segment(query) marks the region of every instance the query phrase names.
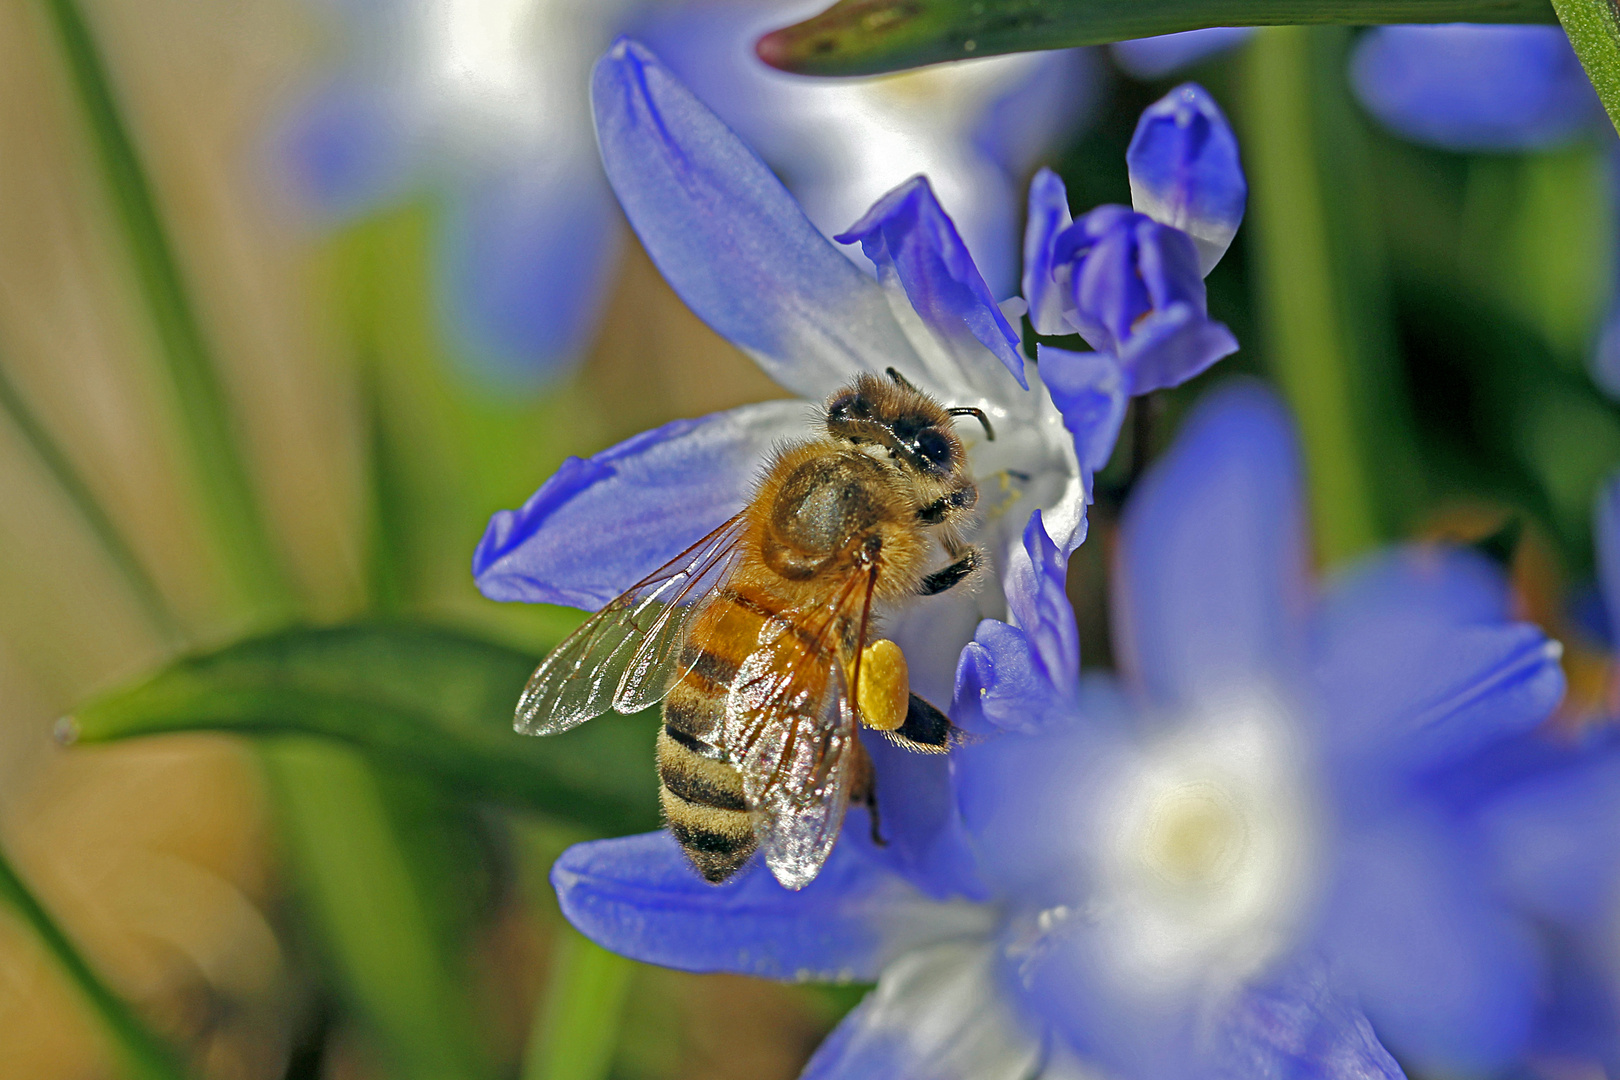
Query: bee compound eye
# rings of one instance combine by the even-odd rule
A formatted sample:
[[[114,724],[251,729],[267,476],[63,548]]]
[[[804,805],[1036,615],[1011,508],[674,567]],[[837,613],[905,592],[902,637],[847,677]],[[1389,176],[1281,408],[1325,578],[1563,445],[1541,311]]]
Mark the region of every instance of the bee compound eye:
[[[917,436],[915,445],[919,454],[931,464],[942,469],[950,467],[953,463],[954,451],[947,437],[936,428],[929,427],[921,431]]]

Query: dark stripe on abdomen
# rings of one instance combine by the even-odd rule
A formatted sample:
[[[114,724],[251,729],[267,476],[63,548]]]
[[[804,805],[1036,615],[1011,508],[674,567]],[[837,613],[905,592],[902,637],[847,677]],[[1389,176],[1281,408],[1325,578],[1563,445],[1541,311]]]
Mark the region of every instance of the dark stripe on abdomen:
[[[660,778],[666,788],[673,794],[688,803],[729,811],[748,811],[748,805],[740,789],[732,790],[714,783],[696,771],[668,758],[661,758],[659,765]],[[677,742],[685,743],[681,738],[676,738]]]

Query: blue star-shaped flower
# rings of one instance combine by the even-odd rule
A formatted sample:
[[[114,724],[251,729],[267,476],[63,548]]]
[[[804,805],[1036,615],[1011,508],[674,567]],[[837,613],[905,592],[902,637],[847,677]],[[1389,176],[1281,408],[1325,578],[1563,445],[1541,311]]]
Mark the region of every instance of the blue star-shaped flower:
[[[801,396],[666,425],[587,459],[572,459],[520,509],[496,514],[473,559],[478,586],[488,597],[598,608],[735,514],[749,499],[761,466],[782,441],[811,436],[822,401],[860,374],[894,368],[945,404],[981,408],[996,429],[993,442],[973,427],[961,428],[979,493],[977,535],[994,568],[981,586],[923,598],[885,621],[883,632],[906,651],[913,690],[931,701],[949,701],[958,654],[981,618],[1007,614],[999,571],[1019,548],[1022,523],[1039,507],[1050,542],[1067,553],[1083,539],[1091,471],[1108,457],[1123,409],[1123,389],[1110,371],[1065,372],[1064,400],[1079,403],[1065,414],[1023,358],[1019,341],[925,178],[910,179],[886,196],[842,238],[859,246],[877,270],[876,280],[828,242],[763,163],[644,47],[621,39],[596,67],[592,95],[604,167],[632,226],[674,290],[711,326],[749,353],[778,383]],[[870,747],[880,775],[879,802],[896,839],[890,851],[931,892],[973,888],[952,829],[946,760],[905,754],[879,739]]]
[[[1239,386],[1208,400],[1126,506],[1114,602],[1125,672],[1120,679],[1082,679],[1061,553],[1037,513],[1008,572],[1009,621],[986,621],[960,664],[955,714],[980,736],[954,753],[956,802],[981,894],[930,899],[852,824],[817,882],[793,895],[756,870],[719,889],[700,884],[662,834],[577,845],[552,872],[565,914],[594,941],[643,960],[699,971],[738,971],[771,977],[876,979],[879,987],[832,1035],[808,1068],[807,1077],[958,1078],[1399,1077],[1385,1045],[1434,1073],[1487,1071],[1510,1063],[1525,1046],[1538,997],[1541,956],[1527,927],[1481,884],[1487,863],[1483,831],[1451,793],[1471,763],[1540,723],[1563,692],[1557,647],[1535,628],[1511,620],[1505,587],[1489,565],[1463,552],[1412,548],[1379,556],[1317,590],[1309,580],[1295,439],[1278,403],[1259,389]]]

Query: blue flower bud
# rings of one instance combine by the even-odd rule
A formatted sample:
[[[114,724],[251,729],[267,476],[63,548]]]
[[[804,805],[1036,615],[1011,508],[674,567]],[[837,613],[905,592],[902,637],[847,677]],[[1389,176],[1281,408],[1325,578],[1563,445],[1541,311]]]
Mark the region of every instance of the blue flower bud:
[[[1235,137],[1222,111],[1203,88],[1187,82],[1144,111],[1126,155],[1133,205],[1139,213],[1189,234],[1198,248],[1198,272],[1206,276],[1227,250],[1244,216],[1247,188]]]

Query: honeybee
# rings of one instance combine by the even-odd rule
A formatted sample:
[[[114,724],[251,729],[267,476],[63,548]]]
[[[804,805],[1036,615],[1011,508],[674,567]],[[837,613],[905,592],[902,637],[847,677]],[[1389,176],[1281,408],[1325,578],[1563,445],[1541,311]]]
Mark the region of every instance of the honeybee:
[[[872,767],[857,731],[862,723],[919,752],[945,752],[956,731],[940,711],[910,692],[904,657],[892,640],[874,639],[879,613],[969,582],[985,560],[961,535],[978,497],[952,417],[974,416],[993,440],[991,421],[976,407],[946,408],[890,368],[887,381],[865,373],[829,398],[820,419],[826,435],[775,451],[745,509],[596,613],[549,655],[532,676],[518,704],[515,728],[528,734],[555,735],[611,709],[632,714],[662,700],[663,725],[656,742],[661,802],[667,825],[700,875],[714,884],[732,877],[759,848],[779,883],[796,890],[814,879],[830,852],[851,799],[876,809]],[[934,570],[936,540],[950,562]]]

